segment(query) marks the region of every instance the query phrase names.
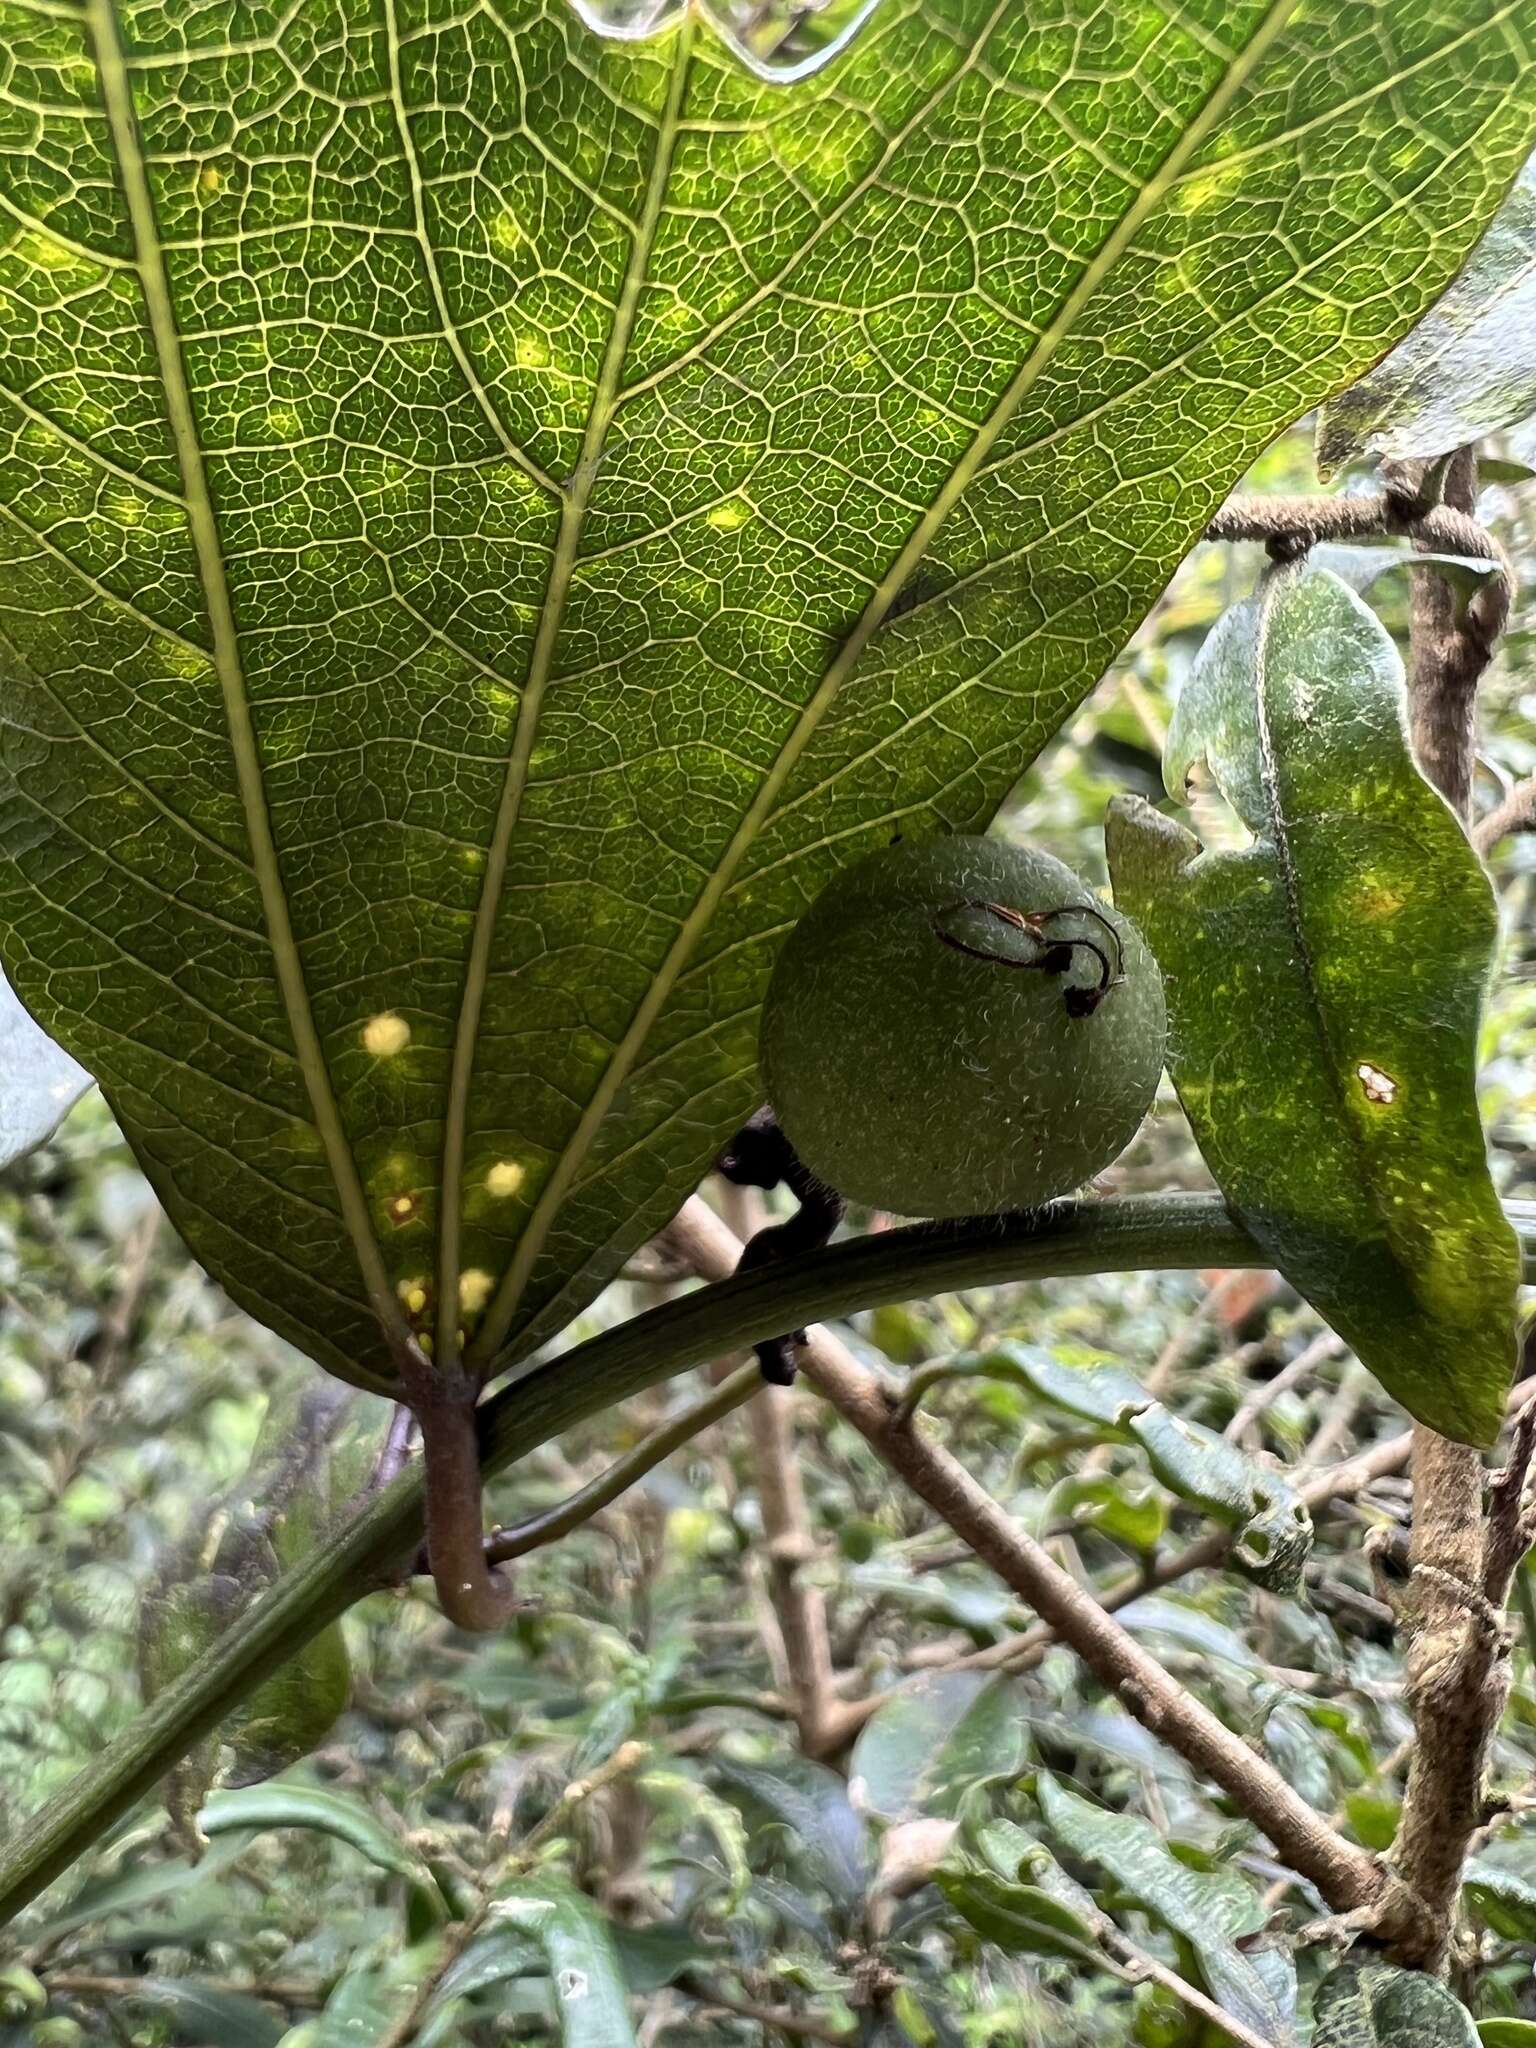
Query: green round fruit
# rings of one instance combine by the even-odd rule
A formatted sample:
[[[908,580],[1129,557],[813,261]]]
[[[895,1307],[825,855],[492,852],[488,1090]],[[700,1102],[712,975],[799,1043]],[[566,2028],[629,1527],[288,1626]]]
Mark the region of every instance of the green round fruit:
[[[821,1180],[859,1203],[916,1217],[942,1217],[1037,1206],[1070,1192],[1108,1165],[1134,1136],[1152,1100],[1163,1062],[1165,1015],[1160,972],[1135,927],[1061,862],[1030,848],[977,836],[887,848],[836,875],[793,930],[780,953],[766,996],[759,1042],[766,1095],[802,1160]]]

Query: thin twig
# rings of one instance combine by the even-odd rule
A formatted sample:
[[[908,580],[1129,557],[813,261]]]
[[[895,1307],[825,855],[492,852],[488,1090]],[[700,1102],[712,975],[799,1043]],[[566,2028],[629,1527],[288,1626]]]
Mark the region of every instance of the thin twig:
[[[1241,2048],[1272,2048],[1272,2043],[1225,2010],[1187,1980],[1133,1943],[1111,1924],[1104,1931],[1103,1940],[1120,1965],[1120,1972],[1128,1982],[1151,1981],[1167,1990],[1193,2013],[1218,2029]]]
[[[774,2030],[801,2039],[827,2044],[829,2048],[843,2048],[857,2037],[854,2030],[840,2030],[802,2014],[790,2007],[760,2004],[728,1994],[690,1972],[679,1978],[676,1988],[702,2005],[752,2021],[766,2029]]]
[[[484,1548],[489,1562],[498,1564],[513,1560],[569,1534],[629,1490],[659,1463],[707,1428],[764,1390],[756,1364],[739,1369],[702,1397],[660,1425],[592,1481],[555,1506],[487,1537]]]
[[[1291,1362],[1270,1380],[1252,1389],[1234,1413],[1223,1433],[1227,1441],[1238,1442],[1245,1433],[1281,1396],[1306,1380],[1318,1365],[1340,1355],[1345,1348],[1341,1340],[1330,1330],[1324,1330],[1314,1337]]]
[[[1411,1463],[1413,1503],[1404,1687],[1417,1738],[1392,1854],[1393,1868],[1420,1910],[1392,1947],[1395,1961],[1438,1971],[1450,1952],[1467,1844],[1483,1817],[1483,1790],[1489,1746],[1509,1690],[1509,1655],[1503,1630],[1488,1621],[1482,1457],[1478,1451],[1415,1425]],[[1477,686],[1505,618],[1513,579],[1506,573],[1496,586],[1504,604],[1458,606],[1454,591],[1439,574],[1415,578],[1410,630],[1409,719],[1411,741],[1422,770],[1464,823],[1468,814],[1474,761]],[[1443,469],[1444,515],[1480,532],[1472,513],[1478,491],[1475,453],[1464,448]],[[1415,531],[1416,548],[1433,547],[1422,522]],[[1422,489],[1422,478],[1404,466],[1406,484]]]
[[[1490,812],[1477,823],[1472,832],[1473,841],[1479,853],[1486,856],[1507,836],[1536,828],[1536,775],[1532,775],[1521,782]]]

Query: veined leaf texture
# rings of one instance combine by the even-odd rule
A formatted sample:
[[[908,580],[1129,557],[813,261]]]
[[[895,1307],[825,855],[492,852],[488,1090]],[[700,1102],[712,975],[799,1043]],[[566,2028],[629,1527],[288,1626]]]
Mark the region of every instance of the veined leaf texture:
[[[1532,0],[886,0],[832,59],[791,85],[756,78],[691,14],[644,41],[599,36],[560,0],[12,2],[5,14],[0,632],[0,953],[27,1006],[96,1075],[190,1245],[240,1300],[338,1374],[391,1387],[390,1325],[504,1359],[569,1318],[684,1194],[755,1097],[756,1004],[779,937],[835,866],[894,835],[976,828],[1117,651],[1223,492],[1277,429],[1381,355],[1451,277],[1530,148]]]

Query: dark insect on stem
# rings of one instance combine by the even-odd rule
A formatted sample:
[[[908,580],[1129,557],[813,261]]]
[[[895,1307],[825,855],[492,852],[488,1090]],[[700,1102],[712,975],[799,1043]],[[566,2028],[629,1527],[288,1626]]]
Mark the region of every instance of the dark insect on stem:
[[[762,1108],[742,1127],[716,1161],[717,1171],[732,1184],[769,1190],[784,1182],[800,1206],[792,1217],[757,1231],[744,1246],[736,1271],[741,1272],[788,1260],[826,1244],[845,1210],[844,1198],[818,1180],[800,1160],[769,1107]],[[794,1383],[797,1349],[804,1341],[805,1331],[800,1330],[758,1342],[754,1348],[765,1382],[786,1386]]]
[[[1123,950],[1118,932],[1108,918],[1088,904],[1060,906],[1045,911],[1025,913],[1014,907],[981,899],[961,899],[935,914],[932,928],[943,943],[968,956],[1010,968],[1063,976],[1072,970],[1078,951],[1089,953],[1097,964],[1097,980],[1089,985],[1068,984],[1062,1000],[1068,1015],[1078,1019],[1092,1014],[1110,991],[1124,981]],[[967,940],[948,928],[944,921],[962,911],[980,911],[1023,934],[1041,948],[1037,956],[1026,960]],[[1092,918],[1107,936],[1113,953],[1093,939],[1082,937],[1061,938],[1049,936],[1046,928],[1060,918],[1074,915]]]

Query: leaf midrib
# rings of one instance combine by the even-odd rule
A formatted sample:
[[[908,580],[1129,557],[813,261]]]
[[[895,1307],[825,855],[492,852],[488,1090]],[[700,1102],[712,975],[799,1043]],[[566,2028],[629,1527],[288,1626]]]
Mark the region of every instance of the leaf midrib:
[[[435,1367],[450,1373],[458,1363],[464,1170],[475,1055],[512,840],[519,820],[545,694],[551,678],[566,605],[606,438],[621,397],[620,381],[663,209],[693,52],[695,30],[690,16],[678,29],[667,93],[659,119],[644,204],[631,244],[584,431],[577,467],[565,490],[547,586],[522,691],[497,815],[488,847],[454,1036],[441,1157]]]
[[[1259,25],[1156,171],[1142,185],[1039,338],[876,589],[785,742],[639,1004],[574,1131],[545,1182],[470,1351],[483,1370],[501,1345],[567,1192],[685,964],[813,734],[896,597],[1031,388],[1055,356],[1151,211],[1158,205],[1285,28],[1301,0],[1273,0]]]
[[[1266,800],[1283,897],[1322,1058],[1328,1089],[1335,1099],[1371,1210],[1376,1214],[1388,1243],[1394,1240],[1385,1190],[1378,1186],[1371,1159],[1351,1110],[1343,1081],[1341,1052],[1326,1014],[1317,967],[1304,923],[1301,880],[1289,843],[1290,825],[1284,811],[1280,787],[1279,760],[1268,709],[1268,643],[1275,611],[1287,589],[1299,590],[1306,571],[1291,564],[1269,569],[1259,595],[1254,638],[1254,698],[1261,784]]]
[[[214,668],[219,678],[234,765],[280,995],[324,1153],[362,1278],[386,1340],[408,1339],[382,1256],[316,1028],[278,859],[216,516],[208,482],[123,48],[113,0],[86,0],[85,17],[132,236],[134,256],[164,393],[166,413],[185,495],[188,525],[209,620]]]

